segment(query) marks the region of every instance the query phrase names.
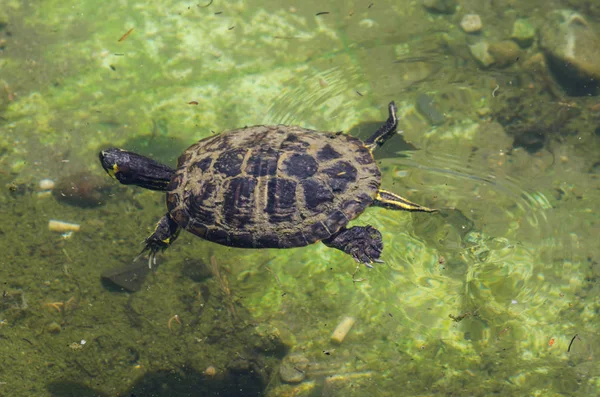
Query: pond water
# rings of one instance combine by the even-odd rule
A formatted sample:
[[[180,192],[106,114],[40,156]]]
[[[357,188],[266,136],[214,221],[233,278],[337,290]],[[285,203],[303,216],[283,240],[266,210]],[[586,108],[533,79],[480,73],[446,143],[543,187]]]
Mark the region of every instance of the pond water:
[[[600,6],[591,1],[355,1],[142,1],[4,0],[0,5],[0,273],[2,294],[0,317],[0,395],[57,396],[559,396],[599,395],[600,225],[600,87]],[[119,184],[103,171],[97,152],[110,147],[126,148],[174,167],[181,152],[200,139],[245,126],[283,124],[368,138],[386,120],[391,100],[398,106],[399,132],[373,153],[382,173],[382,187],[439,212],[406,212],[371,206],[350,224],[380,229],[385,250],[373,269],[356,263],[350,256],[319,243],[300,248],[255,250],[219,246],[184,231],[150,271],[145,256],[133,262],[166,209],[164,193]]]

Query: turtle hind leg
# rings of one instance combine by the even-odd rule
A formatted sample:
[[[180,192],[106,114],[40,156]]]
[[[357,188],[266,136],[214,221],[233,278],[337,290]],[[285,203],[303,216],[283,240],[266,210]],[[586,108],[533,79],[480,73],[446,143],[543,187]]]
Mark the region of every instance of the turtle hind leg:
[[[409,211],[418,212],[438,212],[438,210],[429,208],[412,202],[394,193],[384,190],[379,190],[372,205],[392,209]]]
[[[133,260],[135,261],[147,251],[148,253],[148,264],[149,268],[156,264],[156,253],[163,251],[167,248],[177,239],[180,229],[179,225],[172,219],[168,213],[160,219],[155,228],[155,231],[148,237],[144,240],[145,246],[138,256]]]
[[[397,127],[398,121],[396,113],[397,113],[397,105],[393,101],[388,104],[388,110],[389,114],[388,118],[384,124],[369,138],[364,142],[365,146],[371,150],[371,151],[380,146],[395,133]]]
[[[383,249],[383,245],[381,233],[372,226],[355,226],[348,229],[343,228],[339,231],[327,239],[322,241],[326,246],[338,249],[352,256],[358,262],[362,263],[368,267],[372,267],[371,262],[382,262],[379,258]]]

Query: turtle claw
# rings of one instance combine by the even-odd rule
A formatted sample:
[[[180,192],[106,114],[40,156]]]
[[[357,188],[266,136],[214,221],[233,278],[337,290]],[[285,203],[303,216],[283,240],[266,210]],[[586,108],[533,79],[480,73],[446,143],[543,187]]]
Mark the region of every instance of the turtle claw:
[[[172,244],[176,239],[180,230],[178,225],[172,220],[169,214],[163,216],[157,224],[154,232],[147,238],[144,241],[145,246],[138,256],[134,260],[134,262],[148,250],[148,265],[151,269],[153,264],[156,265],[156,256],[158,252],[162,252]]]
[[[145,246],[139,254],[134,258],[133,262],[135,262],[148,251],[148,268],[151,269],[153,264],[156,268],[156,261],[157,263],[156,257],[158,252],[162,251],[167,248],[165,247],[158,247],[148,242],[148,238],[145,242]]]

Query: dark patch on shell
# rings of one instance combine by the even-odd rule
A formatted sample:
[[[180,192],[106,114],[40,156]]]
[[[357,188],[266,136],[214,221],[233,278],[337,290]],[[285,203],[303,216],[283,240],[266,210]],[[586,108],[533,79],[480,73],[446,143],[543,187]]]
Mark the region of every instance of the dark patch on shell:
[[[308,179],[301,182],[303,188],[304,196],[305,201],[308,208],[316,212],[323,210],[323,208],[327,203],[331,203],[334,197],[333,192],[326,186],[322,183],[314,179]]]
[[[275,178],[268,181],[268,190],[267,203],[265,210],[269,215],[269,220],[273,222],[291,221],[296,209],[295,203],[296,201],[296,181],[280,178]]]
[[[229,234],[227,230],[216,228],[210,228],[207,233],[205,237],[206,239],[222,245],[230,245],[229,242]]]
[[[255,177],[272,176],[276,175],[277,169],[277,165],[279,158],[279,152],[276,150],[268,146],[264,146],[254,151],[253,151],[248,160],[245,170],[247,174],[255,176]]]
[[[214,165],[214,169],[218,172],[223,174],[227,177],[235,176],[240,174],[242,165],[244,158],[247,149],[243,148],[239,148],[225,151],[219,155]]]
[[[252,221],[254,206],[254,191],[257,183],[255,178],[247,177],[237,177],[230,180],[229,184],[226,188],[222,205],[225,222],[235,228],[242,228]]]
[[[366,147],[362,147],[357,150],[356,156],[356,160],[359,164],[364,165],[368,164],[373,163],[374,159],[372,154],[370,150]]]
[[[236,233],[231,235],[229,241],[230,245],[237,247],[244,248],[254,248],[254,239],[252,234],[248,232],[242,233]]]
[[[333,149],[333,148],[330,144],[326,144],[322,149],[317,152],[317,159],[320,161],[325,161],[337,159],[341,157],[342,155]]]
[[[318,166],[317,161],[311,156],[307,154],[294,154],[284,161],[284,165],[286,166],[286,170],[287,174],[296,177],[300,179],[305,179],[312,176],[317,172]]]
[[[183,180],[183,175],[181,174],[175,174],[171,179],[169,183],[167,188],[169,192],[176,190],[181,184]],[[168,208],[171,209],[171,207]]]
[[[192,222],[186,226],[187,230],[198,236],[205,239],[208,233],[208,227],[203,224],[198,220],[194,220],[194,222]]]
[[[323,170],[323,173],[329,176],[329,184],[331,188],[334,192],[344,192],[346,189],[348,184],[356,181],[357,175],[357,169],[347,161],[339,161],[331,167],[327,169]]]
[[[203,172],[207,172],[210,167],[212,163],[212,159],[211,157],[207,157],[193,163],[191,167],[199,170]]]
[[[332,212],[324,222],[324,224],[326,227],[332,234],[347,224],[349,220],[342,211],[336,210]]]
[[[310,143],[302,140],[295,134],[288,134],[285,140],[281,144],[280,148],[283,150],[294,152],[302,153],[306,152],[308,147],[310,147]]]
[[[201,187],[198,195],[199,199],[203,202],[208,203],[212,202],[216,195],[217,186],[216,185],[213,181],[206,181]]]
[[[310,235],[314,238],[313,242],[324,239],[330,237],[332,233],[330,232],[323,222],[317,222],[310,227]]]
[[[304,246],[309,244],[302,231],[298,231],[298,232],[293,233],[286,237],[287,238],[280,243],[280,248],[287,248]]]
[[[177,167],[180,167],[185,164],[188,164],[190,159],[192,155],[193,154],[187,151],[186,151],[178,157],[177,163]]]

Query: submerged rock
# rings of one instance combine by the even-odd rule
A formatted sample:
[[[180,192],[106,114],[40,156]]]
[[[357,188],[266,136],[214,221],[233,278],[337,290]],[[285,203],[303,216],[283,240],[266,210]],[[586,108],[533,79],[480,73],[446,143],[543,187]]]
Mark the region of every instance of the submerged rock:
[[[513,41],[509,40],[505,40],[500,42],[490,43],[488,50],[489,54],[495,59],[496,66],[503,67],[511,65],[519,60],[521,51],[519,46]]]
[[[469,45],[469,50],[471,54],[480,65],[484,67],[488,67],[494,64],[495,60],[493,56],[489,52],[489,45],[487,41],[480,41],[474,44]]]
[[[511,39],[518,43],[522,48],[526,48],[530,46],[533,42],[535,38],[535,29],[531,23],[526,19],[520,18],[514,21],[512,32],[511,35]]]
[[[303,355],[299,353],[292,353],[284,358],[280,366],[279,370],[279,374],[282,381],[288,383],[298,383],[303,381],[306,376],[306,370],[310,361]]]
[[[423,0],[423,6],[429,11],[433,13],[444,14],[453,14],[456,10],[457,4],[457,0]]]
[[[426,94],[422,93],[417,96],[416,107],[419,112],[425,116],[431,125],[442,125],[445,121],[445,117],[443,113],[439,110],[433,98]]]
[[[461,19],[460,25],[463,30],[468,33],[472,33],[479,32],[482,28],[482,22],[480,16],[477,14],[467,14]]]
[[[585,95],[598,93],[600,78],[600,36],[591,24],[579,13],[569,10],[558,10],[549,13],[545,22],[540,29],[540,45],[548,59],[550,68],[559,82],[570,95]]]
[[[96,207],[105,204],[112,186],[107,183],[105,178],[85,172],[73,174],[60,178],[56,183],[52,193],[57,200],[68,204],[80,207]]]

